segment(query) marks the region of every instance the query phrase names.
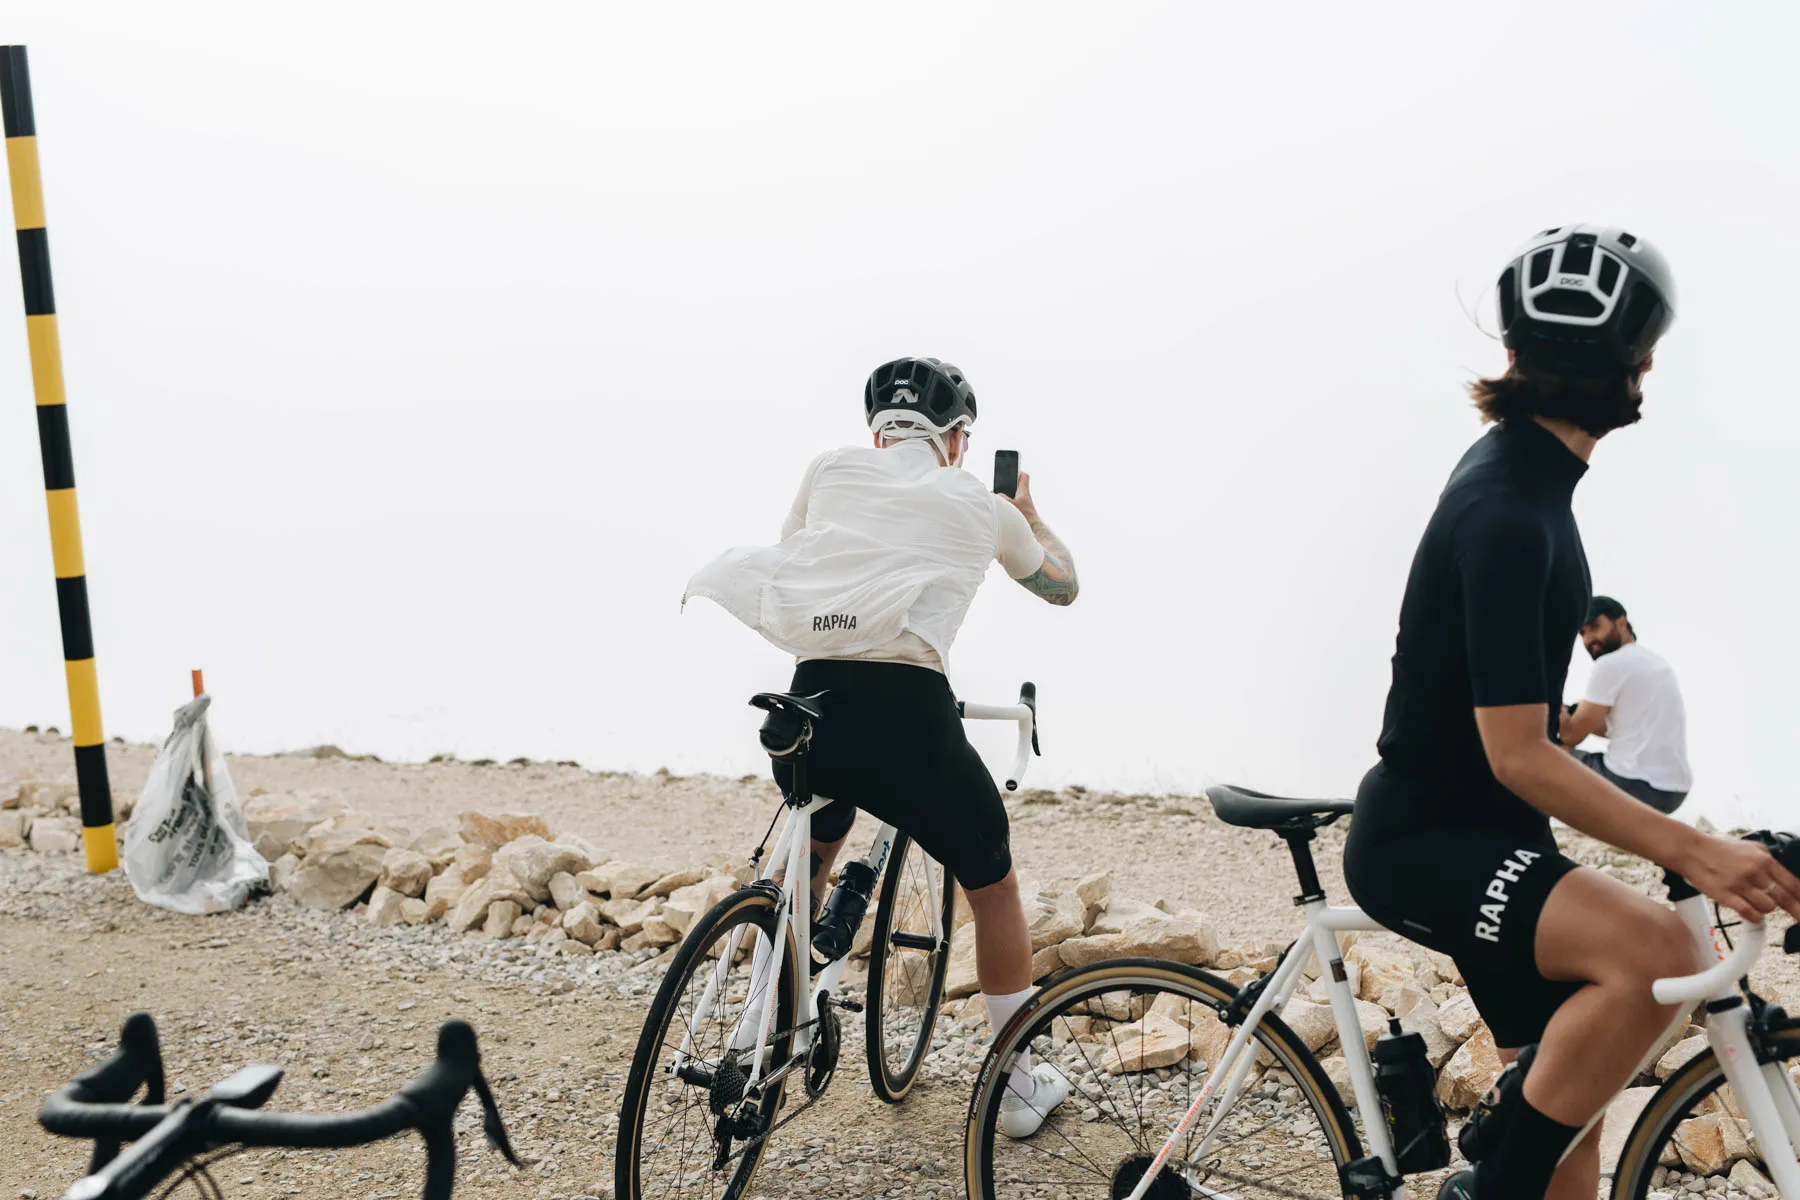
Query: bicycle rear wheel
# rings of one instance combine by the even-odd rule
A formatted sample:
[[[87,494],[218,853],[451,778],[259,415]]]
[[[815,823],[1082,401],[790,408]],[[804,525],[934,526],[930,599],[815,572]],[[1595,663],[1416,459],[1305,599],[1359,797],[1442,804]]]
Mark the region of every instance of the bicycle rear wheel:
[[[721,1112],[736,1112],[744,1075],[749,1069],[748,1053],[729,1049],[739,1019],[751,1002],[752,963],[758,938],[776,934],[776,900],[766,889],[753,887],[736,892],[696,920],[671,963],[644,1026],[624,1091],[615,1161],[615,1193],[619,1199],[716,1197],[732,1200],[745,1196],[768,1143],[766,1137],[737,1139],[727,1144],[727,1161],[716,1165]],[[794,1020],[799,1004],[793,942],[786,936],[770,1042],[772,1067],[779,1068],[792,1052]],[[774,1122],[783,1100],[785,1080],[779,1080],[755,1107],[754,1117],[765,1129]],[[697,1010],[728,945],[737,946],[709,1012]],[[677,1059],[686,1064],[683,1074],[676,1073]]]
[[[930,860],[925,851],[903,833],[897,833],[883,882],[873,933],[865,1009],[866,1050],[871,1083],[878,1098],[896,1104],[910,1092],[929,1047],[943,994],[954,914],[955,883],[948,870]],[[933,936],[933,912],[939,935]]]
[[[1136,1187],[1195,1096],[1213,1082],[1211,1071],[1233,1030],[1218,1018],[1236,996],[1235,986],[1195,968],[1144,958],[1101,963],[1055,977],[1013,1018],[991,1049],[971,1103],[965,1146],[965,1183],[971,1200],[1122,1197]],[[1358,1134],[1337,1092],[1306,1045],[1275,1016],[1262,1020],[1252,1043],[1266,1053],[1203,1153],[1202,1139],[1217,1114],[1214,1096],[1148,1188],[1151,1200],[1194,1200],[1199,1197],[1298,1200],[1343,1196],[1339,1167],[1361,1156]],[[1011,1070],[1027,1048],[1036,1064],[1052,1064],[1071,1084],[1069,1099],[1029,1138],[1014,1141],[999,1130],[999,1116]]]
[[[1731,1162],[1713,1170],[1714,1135],[1728,1153],[1749,1148],[1737,1144],[1740,1137],[1747,1141],[1747,1124],[1724,1129],[1696,1127],[1684,1132],[1683,1124],[1697,1118],[1717,1118],[1712,1124],[1738,1120],[1741,1115],[1714,1051],[1707,1049],[1671,1075],[1648,1101],[1624,1144],[1614,1176],[1612,1200],[1646,1200],[1652,1192],[1689,1192],[1696,1179],[1704,1191],[1722,1191]],[[1763,1050],[1784,1062],[1800,1057],[1800,1026],[1764,1034]]]

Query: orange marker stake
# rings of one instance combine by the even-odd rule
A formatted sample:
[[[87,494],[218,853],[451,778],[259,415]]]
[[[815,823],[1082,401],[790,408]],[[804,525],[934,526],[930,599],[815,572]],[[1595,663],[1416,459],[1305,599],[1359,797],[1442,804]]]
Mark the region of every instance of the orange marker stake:
[[[191,672],[193,693],[196,698],[204,693],[203,674],[201,669],[193,669]]]

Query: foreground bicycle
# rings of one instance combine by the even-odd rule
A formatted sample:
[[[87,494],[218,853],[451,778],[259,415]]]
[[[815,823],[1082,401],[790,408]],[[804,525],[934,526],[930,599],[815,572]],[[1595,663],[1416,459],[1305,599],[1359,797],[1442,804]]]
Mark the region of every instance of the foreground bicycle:
[[[1397,1148],[1388,1121],[1366,1119],[1385,1110],[1340,951],[1339,932],[1382,928],[1358,908],[1328,905],[1310,851],[1316,831],[1352,811],[1351,800],[1287,800],[1227,786],[1206,792],[1218,816],[1228,824],[1269,830],[1286,842],[1298,875],[1306,928],[1270,971],[1242,988],[1194,967],[1147,959],[1109,961],[1056,976],[1045,984],[1000,1033],[986,1060],[970,1108],[965,1146],[965,1181],[971,1200],[1092,1196],[1118,1200],[1191,1200],[1196,1197],[1390,1197],[1405,1200],[1405,1176],[1444,1168],[1450,1158],[1440,1113],[1426,1090],[1437,1127]],[[1645,1200],[1682,1121],[1703,1111],[1743,1112],[1773,1181],[1786,1200],[1800,1200],[1794,1145],[1800,1138],[1800,1092],[1782,1063],[1800,1057],[1800,1024],[1750,992],[1741,978],[1765,947],[1764,926],[1745,926],[1735,946],[1714,939],[1715,920],[1704,898],[1677,876],[1666,874],[1672,900],[1714,967],[1692,976],[1656,981],[1657,1000],[1687,1009],[1701,1002],[1710,1049],[1671,1076],[1644,1109],[1622,1152],[1614,1177],[1614,1200]],[[1027,1048],[1037,1061],[1056,1064],[1073,1083],[1072,1097],[1029,1141],[1015,1142],[996,1132],[1006,1076]],[[1318,961],[1358,1113],[1365,1115],[1361,1135],[1335,1085],[1307,1046],[1277,1014]],[[1782,835],[1757,835],[1790,865],[1800,861],[1800,842]],[[1800,935],[1789,929],[1786,950],[1800,953]]]
[[[806,759],[815,728],[824,719],[814,697],[762,692],[750,702],[768,713],[760,734],[765,751],[794,768],[781,832],[765,865],[766,838],[749,859],[759,877],[697,919],[676,952],[646,1021],[623,1095],[614,1184],[618,1200],[691,1195],[745,1196],[772,1134],[819,1100],[833,1078],[842,1048],[840,1009],[864,1012],[869,1076],[877,1096],[896,1104],[910,1091],[930,1044],[942,997],[954,917],[955,880],[903,833],[884,822],[866,856],[845,866],[814,927],[810,887],[811,815],[830,801],[810,794]],[[1019,729],[1017,758],[1005,788],[1016,790],[1036,746],[1036,688],[1026,683],[1015,706],[957,705],[964,719],[1015,721]],[[873,924],[865,1004],[836,996],[876,879],[883,881]],[[800,1072],[807,1100],[780,1119],[788,1078]]]
[[[516,1167],[522,1165],[512,1149],[490,1089],[482,1073],[475,1033],[467,1023],[453,1019],[439,1029],[436,1061],[389,1100],[363,1111],[332,1116],[255,1111],[270,1099],[283,1077],[282,1069],[268,1065],[244,1067],[197,1099],[165,1103],[164,1071],[155,1025],[149,1014],[139,1012],[126,1019],[116,1054],[51,1095],[40,1111],[39,1122],[52,1134],[95,1141],[87,1176],[66,1191],[64,1200],[138,1200],[168,1181],[162,1196],[191,1180],[204,1197],[224,1195],[208,1168],[221,1159],[258,1147],[339,1148],[364,1145],[416,1129],[422,1136],[427,1154],[424,1200],[451,1200],[457,1155],[451,1121],[468,1091],[475,1090],[483,1110],[484,1131],[491,1145]],[[140,1105],[127,1103],[141,1087],[146,1092]]]

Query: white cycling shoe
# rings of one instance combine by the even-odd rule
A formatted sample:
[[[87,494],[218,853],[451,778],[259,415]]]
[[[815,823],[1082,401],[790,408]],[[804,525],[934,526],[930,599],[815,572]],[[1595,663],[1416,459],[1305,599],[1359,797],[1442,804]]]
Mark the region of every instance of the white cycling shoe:
[[[1028,1100],[1010,1088],[1002,1100],[998,1117],[998,1126],[1005,1135],[1013,1139],[1025,1139],[1039,1131],[1050,1113],[1069,1097],[1071,1086],[1067,1078],[1049,1063],[1038,1063],[1030,1073],[1036,1087]]]

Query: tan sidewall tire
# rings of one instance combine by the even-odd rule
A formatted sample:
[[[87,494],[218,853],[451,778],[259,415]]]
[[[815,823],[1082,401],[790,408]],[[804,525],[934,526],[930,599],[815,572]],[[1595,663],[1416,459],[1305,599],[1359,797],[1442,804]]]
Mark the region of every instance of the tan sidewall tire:
[[[771,923],[776,903],[763,891],[746,887],[721,901],[697,920],[681,944],[657,993],[635,1051],[620,1111],[619,1140],[615,1150],[615,1190],[620,1200],[642,1200],[636,1159],[636,1145],[650,1091],[649,1076],[656,1063],[645,1061],[662,1047],[666,1027],[672,1017],[674,1000],[684,990],[700,948],[708,942],[715,927],[747,908],[767,909]],[[787,938],[782,976],[788,983],[787,1014],[799,1012],[798,976],[794,968],[795,948],[790,927]],[[735,1194],[746,1193],[769,1143],[766,1138],[757,1148]],[[774,1113],[781,1112],[778,1101]]]

